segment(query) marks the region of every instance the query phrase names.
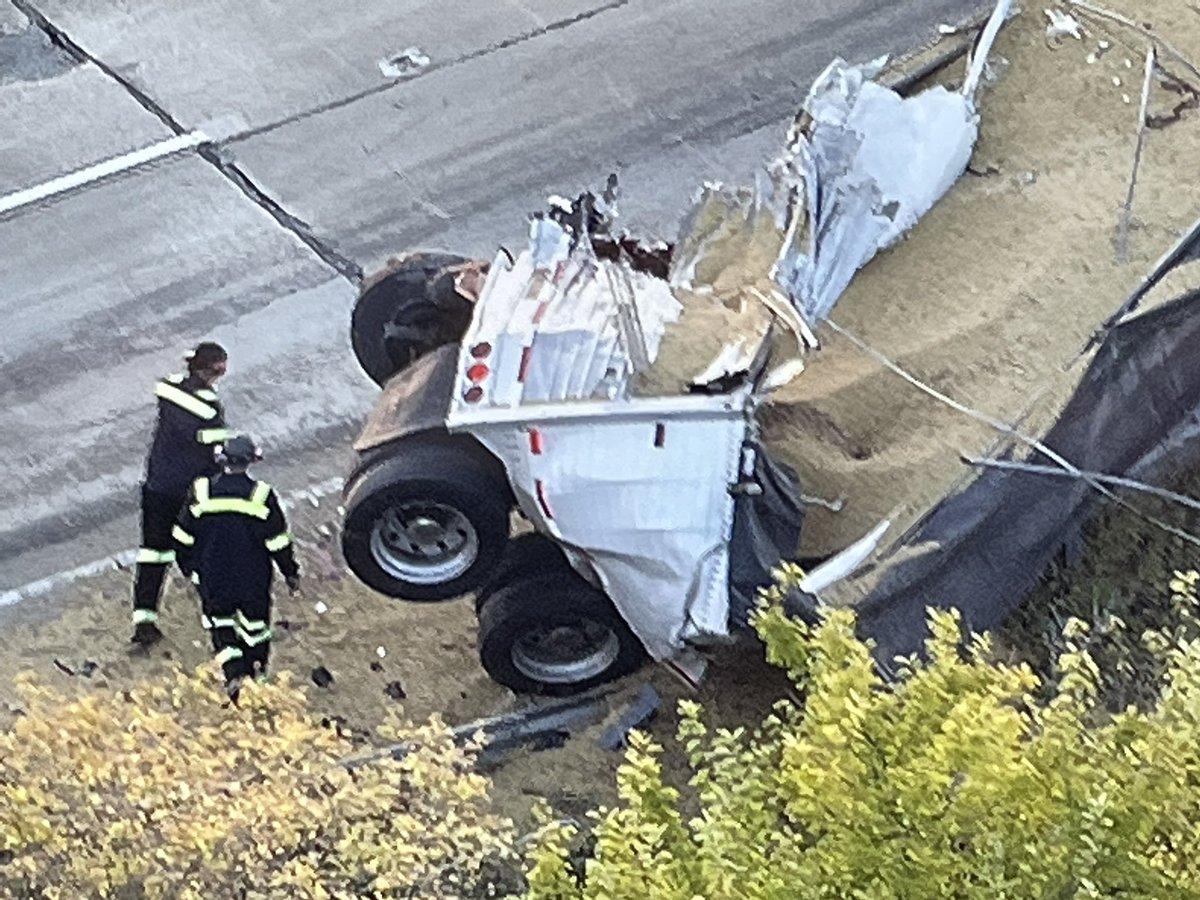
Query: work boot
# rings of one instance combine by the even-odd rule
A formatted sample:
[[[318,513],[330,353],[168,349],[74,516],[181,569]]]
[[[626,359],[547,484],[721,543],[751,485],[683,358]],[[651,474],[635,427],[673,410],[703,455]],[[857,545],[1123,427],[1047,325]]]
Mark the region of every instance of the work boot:
[[[162,640],[163,634],[155,623],[151,622],[142,622],[135,625],[134,633],[131,639],[132,643],[146,647],[148,647]]]
[[[243,678],[239,676],[227,680],[225,687],[226,693],[233,705],[237,705],[243,680]]]

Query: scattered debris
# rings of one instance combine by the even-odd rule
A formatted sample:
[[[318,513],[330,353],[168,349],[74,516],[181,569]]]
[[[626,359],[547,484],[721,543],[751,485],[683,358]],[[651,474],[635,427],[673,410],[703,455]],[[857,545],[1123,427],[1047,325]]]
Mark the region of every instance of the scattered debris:
[[[329,607],[322,601],[317,601],[314,605],[314,610],[318,615],[322,615],[329,611]]]
[[[90,678],[99,668],[98,663],[91,660],[86,660],[77,673],[84,678]]]
[[[615,751],[624,747],[631,732],[649,723],[657,713],[662,703],[662,697],[652,685],[646,684],[630,702],[625,710],[614,724],[605,729],[597,744],[604,750]]]
[[[400,681],[394,680],[386,685],[384,690],[386,695],[392,699],[398,701],[406,699],[407,695]]]
[[[938,33],[944,35],[952,35],[958,33],[958,28],[953,25],[945,23],[940,23],[937,27]]]
[[[371,671],[378,672],[382,672],[384,668],[381,662],[377,661],[372,661],[369,667]]]
[[[62,662],[58,658],[54,658],[53,663],[60,671],[69,676],[73,676],[76,674],[74,670]]]
[[[325,666],[318,666],[313,669],[311,673],[311,678],[314,684],[321,688],[326,688],[334,682],[334,678],[331,672]]]
[[[430,64],[430,58],[422,52],[420,48],[414,46],[380,60],[378,64],[380,71],[386,78],[397,79],[412,77]]]
[[[382,646],[378,646],[376,649],[376,653],[379,658],[382,659],[386,657],[386,649]]]
[[[1072,16],[1052,8],[1043,10],[1049,20],[1049,24],[1046,29],[1046,38],[1048,45],[1057,46],[1061,45],[1065,38],[1072,37],[1078,40],[1082,40],[1081,27],[1079,21]]]
[[[1193,77],[1200,81],[1200,69],[1192,61],[1176,48],[1155,33],[1149,23],[1139,23],[1120,14],[1083,0],[1067,0],[1070,6],[1089,16],[1114,22],[1135,30],[1153,43],[1159,53],[1164,53],[1172,57],[1189,71]],[[1102,40],[1101,44],[1107,49],[1108,42]]]

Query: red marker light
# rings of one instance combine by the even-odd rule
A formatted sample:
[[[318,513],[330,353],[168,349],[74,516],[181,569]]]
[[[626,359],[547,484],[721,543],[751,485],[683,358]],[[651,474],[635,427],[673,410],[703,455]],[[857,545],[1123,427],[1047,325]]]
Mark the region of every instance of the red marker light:
[[[483,396],[483,389],[478,386],[473,386],[465,391],[462,398],[469,403],[475,403],[481,400]]]
[[[490,355],[492,351],[492,347],[490,343],[486,342],[482,342],[472,346],[469,351],[471,356],[477,359],[482,359]]]
[[[466,374],[469,380],[474,383],[477,384],[486,379],[490,373],[489,367],[486,364],[478,363],[469,367]]]

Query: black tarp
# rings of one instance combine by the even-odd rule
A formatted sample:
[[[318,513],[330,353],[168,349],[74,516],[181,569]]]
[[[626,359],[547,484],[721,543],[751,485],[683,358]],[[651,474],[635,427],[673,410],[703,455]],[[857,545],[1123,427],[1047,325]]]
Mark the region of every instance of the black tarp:
[[[874,585],[856,605],[861,633],[876,640],[880,662],[919,651],[927,634],[927,607],[958,608],[971,630],[989,630],[1006,620],[1066,542],[1074,536],[1102,496],[1084,481],[1044,474],[988,469],[959,491],[946,497],[895,547],[852,580]],[[1194,290],[1127,321],[1120,321],[1168,271],[1200,255],[1200,230],[1198,226],[1173,248],[1098,335],[1099,347],[1075,390],[1042,443],[1083,471],[1147,479],[1177,463],[1195,449],[1200,397],[1200,290]],[[1045,455],[1034,451],[1024,460],[1032,464],[1055,465]]]
[[[731,628],[745,627],[759,588],[770,585],[772,571],[783,561],[792,558],[798,545],[804,514],[797,473],[790,467],[774,459],[761,445],[747,444],[754,455],[753,477],[743,487],[750,487],[737,495],[734,507],[734,520],[730,545],[729,584],[729,619]]]

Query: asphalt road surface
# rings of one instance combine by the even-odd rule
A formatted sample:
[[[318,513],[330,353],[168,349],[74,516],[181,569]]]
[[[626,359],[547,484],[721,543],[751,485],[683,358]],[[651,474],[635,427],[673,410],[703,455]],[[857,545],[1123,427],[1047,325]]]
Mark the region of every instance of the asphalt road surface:
[[[349,350],[348,323],[359,273],[402,251],[424,247],[485,256],[522,240],[527,218],[552,192],[571,195],[620,173],[624,223],[668,240],[693,191],[704,180],[740,181],[781,145],[784,128],[811,81],[835,55],[858,61],[916,46],[981,5],[973,0],[530,0],[526,2],[193,0],[167,4],[141,0],[0,0],[0,199],[96,163],[199,129],[215,141],[0,214],[0,446],[8,467],[0,486],[0,599],[21,600],[26,585],[137,545],[136,493],[153,416],[152,385],[199,339],[214,338],[231,349],[230,373],[221,386],[231,424],[257,434],[269,455],[258,473],[287,493],[330,482],[346,468],[349,441],[376,394]],[[386,77],[379,61],[416,47],[430,62],[404,79]]]

